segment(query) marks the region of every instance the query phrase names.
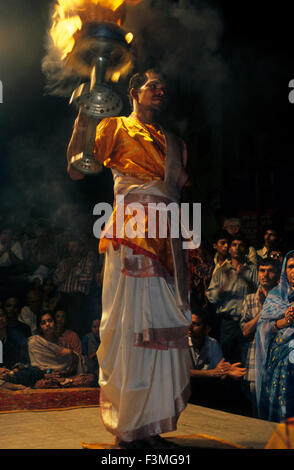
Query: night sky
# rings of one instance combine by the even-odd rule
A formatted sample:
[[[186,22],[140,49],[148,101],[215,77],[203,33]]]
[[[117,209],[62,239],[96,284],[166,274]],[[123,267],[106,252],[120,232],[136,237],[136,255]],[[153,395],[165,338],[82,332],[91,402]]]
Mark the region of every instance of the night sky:
[[[293,198],[293,138],[294,104],[290,104],[288,83],[294,76],[294,56],[292,36],[293,7],[289,1],[274,3],[262,1],[194,1],[195,11],[213,11],[214,15],[203,15],[204,20],[195,34],[191,24],[182,39],[176,37],[175,31],[169,29],[175,20],[168,17],[168,9],[177,5],[181,6],[184,19],[184,2],[166,1],[165,15],[156,15],[157,1],[151,2],[153,10],[146,19],[146,28],[138,40],[137,66],[141,67],[148,63],[162,61],[171,78],[171,92],[166,118],[167,123],[187,141],[190,158],[190,167],[196,185],[190,195],[195,202],[201,202],[206,226],[211,231],[221,215],[257,210],[261,215],[272,209],[280,216],[280,223],[286,223],[284,212],[294,216]],[[68,103],[68,98],[43,94],[46,80],[40,66],[45,53],[45,38],[49,23],[49,8],[53,1],[45,0],[12,0],[5,6],[1,5],[0,28],[0,79],[3,85],[3,102],[0,106],[1,144],[1,182],[0,217],[6,221],[8,217],[18,224],[25,224],[33,217],[50,219],[55,224],[75,223],[81,213],[91,219],[94,203],[112,200],[112,181],[110,172],[105,171],[102,176],[85,178],[83,182],[72,182],[66,172],[65,154],[76,111]],[[160,25],[160,34],[154,33],[151,25]],[[123,94],[127,83],[122,81],[118,87]],[[142,14],[137,24],[141,29],[144,19]],[[142,43],[148,44],[148,51],[142,52]]]

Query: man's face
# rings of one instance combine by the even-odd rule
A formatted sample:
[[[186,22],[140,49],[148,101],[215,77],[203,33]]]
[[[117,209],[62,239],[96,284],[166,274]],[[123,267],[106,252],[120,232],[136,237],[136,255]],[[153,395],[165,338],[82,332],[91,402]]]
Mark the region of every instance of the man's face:
[[[246,247],[243,241],[239,240],[233,240],[231,243],[229,250],[229,252],[230,256],[234,259],[238,259],[244,257],[244,256],[246,252]]]
[[[153,72],[146,72],[147,77],[147,81],[137,90],[135,90],[135,98],[140,108],[156,111],[160,111],[163,107],[165,103],[166,99],[166,84],[161,76]]]
[[[99,333],[100,323],[98,319],[92,322],[92,326],[91,329],[93,333],[96,337],[99,337]]]
[[[232,236],[236,235],[239,231],[240,230],[240,226],[237,224],[230,224],[226,226],[226,229],[228,233]]]
[[[0,241],[4,243],[10,241],[12,237],[12,231],[9,229],[5,229],[1,232],[0,237]]]
[[[228,239],[220,239],[214,244],[214,248],[218,254],[224,257],[225,257],[228,255],[229,243]]]
[[[268,248],[272,247],[273,246],[277,243],[278,237],[277,232],[274,230],[269,229],[269,230],[266,231],[264,237],[265,246]]]
[[[5,303],[5,310],[9,318],[13,318],[16,317],[19,312],[19,303],[17,298],[10,297],[12,298],[8,298]]]
[[[66,315],[64,311],[60,310],[58,310],[55,315],[55,319],[56,325],[65,325],[66,321]]]
[[[27,301],[28,305],[33,312],[35,313],[39,313],[40,310],[42,305],[42,299],[40,294],[36,292],[29,292],[27,296]]]
[[[289,258],[289,260],[287,262],[286,268],[286,272],[289,283],[291,290],[294,290],[294,258]]]
[[[192,314],[192,322],[190,326],[189,332],[192,338],[197,339],[201,339],[206,336],[207,332],[208,334],[207,327],[208,326],[205,326],[201,319],[198,315]]]
[[[261,287],[263,287],[269,289],[273,288],[277,283],[279,275],[273,266],[269,265],[265,266],[260,265],[258,271],[258,279]]]
[[[4,311],[1,307],[0,312],[0,329],[2,329],[6,327],[7,325],[7,319]]]

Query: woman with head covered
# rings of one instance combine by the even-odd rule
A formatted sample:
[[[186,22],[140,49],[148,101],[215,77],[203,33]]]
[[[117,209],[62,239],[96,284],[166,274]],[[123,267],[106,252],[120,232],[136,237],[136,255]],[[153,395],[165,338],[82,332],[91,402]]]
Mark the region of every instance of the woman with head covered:
[[[283,263],[280,281],[278,285],[270,291],[265,302],[258,322],[256,340],[256,382],[258,413],[260,418],[272,421],[280,422],[294,415],[294,303],[294,249],[285,256]]]

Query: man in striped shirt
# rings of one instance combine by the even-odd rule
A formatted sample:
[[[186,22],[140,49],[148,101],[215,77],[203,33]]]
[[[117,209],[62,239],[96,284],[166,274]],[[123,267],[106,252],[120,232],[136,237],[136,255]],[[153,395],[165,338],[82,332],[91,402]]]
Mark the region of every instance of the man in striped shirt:
[[[240,324],[245,341],[243,345],[242,358],[246,368],[247,372],[244,378],[245,391],[252,404],[253,413],[256,417],[255,379],[255,337],[256,327],[264,302],[269,291],[277,284],[280,273],[280,265],[276,260],[270,259],[264,259],[259,262],[258,275],[259,287],[255,293],[247,295],[243,303]]]
[[[61,298],[60,302],[68,313],[69,328],[73,330],[81,336],[87,333],[87,313],[89,296],[91,284],[95,274],[97,259],[94,251],[86,251],[79,239],[74,238],[68,241],[68,256],[59,263],[53,277],[54,282],[58,287],[61,294]]]

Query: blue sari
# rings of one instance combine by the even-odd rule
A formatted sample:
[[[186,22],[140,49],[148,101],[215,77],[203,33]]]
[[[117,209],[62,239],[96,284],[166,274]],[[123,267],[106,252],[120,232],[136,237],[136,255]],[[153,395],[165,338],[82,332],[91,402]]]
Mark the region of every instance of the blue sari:
[[[280,281],[278,285],[270,291],[266,299],[257,324],[256,341],[256,386],[258,413],[259,418],[272,421],[279,422],[294,416],[294,329],[293,325],[275,332],[274,326],[274,322],[284,317],[287,309],[291,306],[294,301],[294,292],[291,293],[286,271],[286,267],[290,254],[294,254],[294,250],[286,255],[283,262]]]

